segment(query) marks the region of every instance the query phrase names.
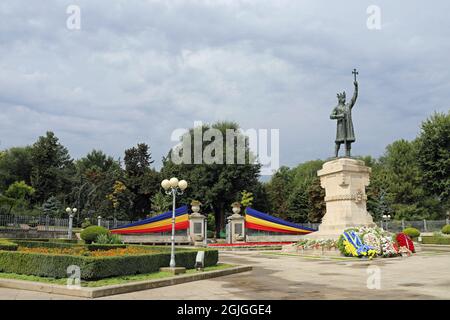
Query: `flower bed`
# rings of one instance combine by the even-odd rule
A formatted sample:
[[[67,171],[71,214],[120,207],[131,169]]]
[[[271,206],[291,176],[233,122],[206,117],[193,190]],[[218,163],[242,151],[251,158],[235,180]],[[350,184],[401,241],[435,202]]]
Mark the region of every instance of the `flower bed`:
[[[34,247],[19,247],[17,251],[21,252],[36,253],[44,254],[63,255],[85,256],[98,257],[114,256],[133,255],[138,255],[153,254],[165,252],[168,250],[134,246],[119,248],[111,248],[107,250],[103,249],[97,250],[93,250],[89,247],[76,246],[78,247],[66,248],[56,248]]]

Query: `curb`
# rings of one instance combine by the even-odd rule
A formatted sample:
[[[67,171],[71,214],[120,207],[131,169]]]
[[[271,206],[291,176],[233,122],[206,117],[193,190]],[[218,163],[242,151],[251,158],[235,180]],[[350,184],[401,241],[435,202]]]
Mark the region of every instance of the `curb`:
[[[244,265],[221,270],[209,271],[191,275],[180,275],[162,279],[148,280],[123,284],[106,286],[95,288],[88,288],[84,287],[71,289],[65,286],[31,281],[10,279],[0,279],[0,287],[14,289],[33,291],[86,298],[96,298],[139,291],[168,286],[223,276],[250,271],[252,270],[252,266]]]

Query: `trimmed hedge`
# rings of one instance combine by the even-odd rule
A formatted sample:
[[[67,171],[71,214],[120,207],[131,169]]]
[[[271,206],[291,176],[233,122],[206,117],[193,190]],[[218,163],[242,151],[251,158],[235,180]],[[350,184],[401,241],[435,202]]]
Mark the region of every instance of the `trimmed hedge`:
[[[411,227],[407,227],[409,228],[405,228],[402,232],[412,238],[416,238],[420,236],[420,231],[418,229]]]
[[[89,226],[80,233],[80,236],[85,242],[89,244],[95,241],[100,234],[109,234],[110,232],[109,230],[103,227],[99,226]]]
[[[39,247],[46,248],[72,248],[78,246],[85,246],[81,244],[80,245],[76,244],[69,243],[51,242],[32,241],[20,240],[14,240],[13,242],[19,245],[20,246],[31,248],[35,248]]]
[[[12,251],[16,251],[18,247],[18,245],[9,241],[5,240],[0,240],[0,250]]]
[[[81,278],[85,280],[93,280],[117,276],[157,272],[161,267],[168,266],[170,261],[170,252],[157,254],[109,257],[93,257],[62,255],[55,255],[7,251],[0,251],[0,272],[4,272],[58,278],[67,278],[67,268],[72,265],[80,266]],[[195,267],[195,261],[198,250],[187,249],[176,251],[176,260],[177,266],[182,266],[191,269]],[[218,251],[209,249],[205,250],[205,267],[217,265],[218,260]]]
[[[448,224],[444,226],[443,227],[441,231],[443,234],[450,234],[450,224]]]
[[[422,236],[422,243],[425,244],[433,244],[446,245],[450,245],[450,237],[429,236]]]

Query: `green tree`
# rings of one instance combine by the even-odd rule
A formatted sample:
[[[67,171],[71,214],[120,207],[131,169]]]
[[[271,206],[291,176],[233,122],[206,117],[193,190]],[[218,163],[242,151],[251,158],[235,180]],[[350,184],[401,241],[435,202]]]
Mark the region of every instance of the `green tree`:
[[[241,198],[240,202],[244,208],[247,207],[251,207],[253,203],[254,199],[253,194],[252,192],[249,192],[245,190],[244,189],[241,193]]]
[[[422,123],[420,135],[417,140],[418,144],[417,161],[422,173],[422,180],[426,191],[428,195],[437,197],[448,209],[450,201],[450,110],[447,114],[441,113],[436,113]]]
[[[160,214],[165,212],[169,210],[171,207],[172,202],[171,201],[171,197],[160,192],[157,192],[151,199],[151,208],[154,215]]]
[[[76,174],[75,183],[71,194],[71,198],[78,208],[77,219],[79,223],[86,217],[92,218],[99,215],[105,218],[114,218],[114,208],[111,202],[106,198],[113,188],[115,182],[123,178],[123,171],[120,166],[119,162],[108,156],[99,150],[93,150],[84,157],[75,162]]]
[[[282,166],[276,171],[269,182],[266,186],[267,193],[268,197],[271,207],[270,214],[277,216],[285,220],[288,216],[289,205],[288,201],[291,190],[292,175],[289,168],[285,166]]]
[[[308,187],[308,204],[309,208],[308,221],[315,223],[321,222],[322,219],[326,211],[326,207],[324,199],[325,197],[325,191],[320,184],[320,180],[317,176]]]
[[[37,141],[33,144],[31,152],[31,160],[32,164],[31,181],[32,186],[36,190],[35,197],[38,202],[42,202],[52,196],[60,196],[64,198],[69,194],[72,188],[72,178],[74,175],[74,167],[68,151],[64,146],[60,144],[58,139],[53,132],[47,132],[45,136],[39,137]]]
[[[184,196],[180,198],[179,204],[188,204],[190,199],[199,199],[203,204],[204,212],[210,211],[214,212],[217,233],[224,229],[225,215],[230,209],[230,205],[239,198],[241,190],[246,190],[253,193],[258,184],[260,165],[253,162],[253,156],[250,151],[247,137],[240,131],[237,123],[227,122],[218,122],[211,126],[206,125],[192,129],[182,137],[182,141],[190,141],[190,147],[182,150],[172,149],[163,160],[162,176],[169,178],[173,176],[187,180],[189,185]],[[204,157],[197,164],[194,157],[196,142],[200,142],[198,148],[202,155],[208,155],[215,159],[221,159],[225,162],[226,158],[234,160],[233,164],[223,164],[218,161],[205,161]],[[227,153],[226,143],[221,144],[220,141],[226,141],[227,130],[234,130],[233,140],[228,141],[230,146]],[[173,157],[184,156],[186,161],[180,164],[174,163]],[[244,163],[238,163],[238,155],[241,150],[245,157]],[[215,135],[209,139],[201,139],[211,132]],[[200,141],[193,140],[195,135],[200,136]],[[244,147],[242,151],[238,146],[240,142]]]
[[[422,183],[421,171],[418,162],[418,143],[415,141],[410,142],[402,139],[394,142],[387,146],[385,154],[379,160],[382,167],[379,173],[384,185],[382,188],[386,191],[386,199],[388,207],[392,209],[393,213],[395,219],[415,220],[429,218],[434,218],[439,214],[439,210],[436,206],[436,202],[426,196]]]
[[[307,222],[308,220],[308,215],[310,211],[309,202],[309,198],[308,189],[309,185],[305,182],[293,187],[293,190],[288,199],[288,206],[287,217],[289,221],[300,223]]]
[[[135,147],[125,150],[124,165],[125,163],[124,182],[127,188],[132,194],[132,199],[131,197],[132,206],[130,212],[130,219],[135,219],[146,216],[151,210],[151,198],[156,192],[160,190],[160,174],[153,168],[151,166],[154,161],[152,160],[149,146],[144,143],[140,143]]]
[[[0,192],[6,190],[8,186],[17,181],[25,181],[26,185],[31,185],[31,171],[32,167],[31,156],[31,147],[27,146],[28,147],[14,147],[4,151],[0,152]]]
[[[42,208],[44,215],[51,217],[60,217],[64,214],[61,202],[54,196],[52,196],[49,198],[43,203]]]
[[[32,187],[27,185],[24,180],[19,182],[15,182],[9,186],[5,193],[5,196],[10,199],[11,199],[10,204],[9,213],[11,213],[14,208],[20,205],[22,206],[26,206],[27,204],[27,200],[26,198],[31,196],[35,191]]]

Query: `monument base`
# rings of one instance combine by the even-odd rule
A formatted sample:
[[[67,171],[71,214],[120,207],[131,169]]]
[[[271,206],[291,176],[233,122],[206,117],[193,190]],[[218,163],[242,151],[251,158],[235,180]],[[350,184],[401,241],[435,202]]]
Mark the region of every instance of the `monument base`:
[[[366,209],[366,205],[367,197],[365,192],[365,188],[369,183],[369,178],[371,169],[365,165],[363,161],[350,158],[338,158],[333,160],[326,162],[318,173],[322,187],[325,191],[326,212],[318,231],[305,236],[305,238],[312,239],[337,239],[347,228],[366,226],[373,227],[375,224],[371,216]]]

